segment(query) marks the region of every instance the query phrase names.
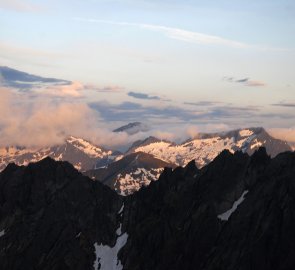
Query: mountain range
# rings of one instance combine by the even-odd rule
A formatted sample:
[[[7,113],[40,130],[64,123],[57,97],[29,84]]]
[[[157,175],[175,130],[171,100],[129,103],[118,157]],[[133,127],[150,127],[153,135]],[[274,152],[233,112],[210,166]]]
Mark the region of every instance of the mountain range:
[[[13,162],[19,165],[26,165],[31,162],[35,162],[45,158],[45,157],[49,156],[57,160],[62,160],[67,161],[74,165],[74,167],[81,171],[85,171],[91,169],[103,167],[112,162],[119,156],[122,155],[117,151],[107,150],[101,147],[99,147],[83,139],[71,136],[66,139],[64,144],[56,146],[34,149],[16,146],[0,148],[0,170],[3,170],[9,163]]]
[[[6,147],[0,149],[0,169],[2,170],[6,167],[8,163],[13,162],[19,165],[26,165],[31,162],[35,162],[49,156],[57,160],[62,160],[70,162],[79,170],[92,178],[105,183],[122,195],[127,195],[147,185],[152,181],[156,180],[165,167],[170,167],[183,166],[193,159],[199,169],[212,161],[219,153],[226,149],[233,153],[238,150],[250,154],[250,155],[261,146],[265,147],[268,154],[273,157],[281,152],[293,150],[288,143],[271,137],[263,128],[249,128],[220,133],[210,134],[200,134],[195,138],[185,141],[184,143],[178,144],[153,137],[149,137],[144,140],[135,142],[125,153],[105,149],[83,139],[70,136],[63,145],[50,147],[39,149],[30,149],[19,147]]]
[[[295,152],[284,152],[271,159],[264,148],[258,148],[251,157],[246,152],[238,151],[233,154],[228,150],[224,150],[211,162],[200,169],[196,167],[194,161],[188,163],[185,167],[165,168],[158,181],[152,181],[150,185],[129,196],[123,197],[98,181],[94,181],[78,172],[71,164],[46,158],[39,162],[20,167],[11,163],[0,175],[0,264],[3,269],[43,269],[76,269],[108,269],[161,270],[165,269],[236,270],[278,270],[293,269],[295,262],[295,184]]]
[[[264,146],[269,154],[273,157],[282,152],[294,150],[294,145],[290,145],[286,142],[273,138],[262,128],[252,128],[240,129],[227,132],[208,134],[199,134],[194,138],[178,144],[166,140],[162,140],[155,137],[147,137],[152,133],[149,126],[141,122],[133,122],[113,130],[116,133],[124,133],[130,136],[136,134],[145,135],[146,133],[147,138],[134,142],[132,146],[124,153],[115,150],[107,149],[99,145],[81,138],[70,136],[60,145],[50,145],[49,147],[35,148],[33,149],[15,145],[6,145],[0,149],[0,171],[4,169],[9,163],[13,162],[19,165],[26,165],[32,162],[36,162],[48,156],[58,160],[68,161],[77,169],[94,179],[101,181],[122,195],[128,195],[156,180],[165,167],[185,166],[190,160],[195,160],[197,167],[201,168],[210,162],[222,151],[227,148],[232,153],[238,150],[248,153],[250,155],[261,146]],[[24,90],[49,84],[60,85],[73,83],[70,81],[43,77],[34,75],[13,69],[8,67],[0,66],[0,83],[5,86],[14,88],[20,90]]]

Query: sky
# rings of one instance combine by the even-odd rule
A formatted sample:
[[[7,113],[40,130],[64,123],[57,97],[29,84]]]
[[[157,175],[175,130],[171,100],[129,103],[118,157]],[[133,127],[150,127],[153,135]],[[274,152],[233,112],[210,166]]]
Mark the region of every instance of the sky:
[[[90,118],[99,129],[111,129],[133,121],[144,121],[160,134],[186,133],[193,128],[199,131],[211,132],[241,127],[262,126],[284,138],[294,141],[295,93],[295,2],[291,0],[249,0],[210,0],[206,1],[172,0],[83,0],[45,0],[41,1],[15,0],[0,0],[0,66],[6,66],[40,76],[64,79],[73,82],[70,87],[55,87],[42,91],[38,90],[33,93],[14,92],[9,98],[10,102],[27,107],[31,117],[45,108],[54,111],[50,106],[82,106],[87,111],[85,119],[82,113],[78,118],[79,122],[73,130],[78,130],[80,124]],[[40,99],[48,105],[34,110],[29,109],[32,104],[39,103]],[[0,95],[6,95],[12,89],[4,89]],[[68,129],[59,132],[63,134],[72,130]],[[59,120],[64,115],[60,112]]]

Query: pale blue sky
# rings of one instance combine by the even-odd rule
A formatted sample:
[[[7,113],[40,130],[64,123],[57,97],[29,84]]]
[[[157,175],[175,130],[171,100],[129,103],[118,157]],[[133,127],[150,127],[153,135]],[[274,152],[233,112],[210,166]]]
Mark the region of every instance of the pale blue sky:
[[[255,106],[259,109],[256,114],[245,121],[238,116],[231,122],[232,126],[243,125],[260,125],[272,127],[289,127],[294,125],[292,117],[295,109],[295,2],[291,0],[254,0],[247,1],[241,0],[173,1],[139,0],[62,0],[40,1],[0,0],[0,65],[5,65],[38,75],[54,77],[95,85],[99,87],[114,85],[124,88],[123,92],[114,94],[103,93],[91,94],[91,99],[95,101],[106,100],[117,104],[127,101],[135,101],[148,107],[154,100],[139,100],[126,94],[130,91],[161,97],[156,101],[157,106],[176,106],[194,111],[195,107],[184,103],[196,103],[201,101],[222,102],[227,106],[244,107]],[[221,118],[219,122],[231,125],[228,119]],[[293,103],[294,107],[284,104]]]

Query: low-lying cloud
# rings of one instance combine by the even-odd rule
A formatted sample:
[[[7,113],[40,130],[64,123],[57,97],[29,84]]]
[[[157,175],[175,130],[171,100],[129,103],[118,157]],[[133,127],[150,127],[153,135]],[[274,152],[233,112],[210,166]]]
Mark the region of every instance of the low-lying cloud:
[[[57,85],[49,86],[44,89],[42,89],[41,88],[42,94],[46,94],[61,97],[75,97],[73,98],[81,97],[84,89],[84,85],[79,82],[72,82],[71,84],[63,85]]]
[[[128,136],[128,134],[124,134],[113,133],[105,127],[99,113],[91,109],[87,104],[83,103],[78,99],[61,99],[57,100],[45,94],[36,95],[32,100],[30,96],[25,93],[14,92],[8,88],[0,87],[0,146],[4,147],[8,146],[41,147],[56,145],[64,143],[65,139],[71,135],[84,138],[103,146],[110,147],[114,147],[128,144],[132,140],[137,139],[137,137]]]

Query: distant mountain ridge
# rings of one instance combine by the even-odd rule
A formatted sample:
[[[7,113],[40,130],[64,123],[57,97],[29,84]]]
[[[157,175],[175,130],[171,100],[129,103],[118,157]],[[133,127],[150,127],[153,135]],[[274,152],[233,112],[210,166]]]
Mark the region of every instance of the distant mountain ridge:
[[[197,167],[202,168],[214,159],[221,152],[226,149],[233,153],[237,151],[241,151],[250,155],[262,146],[266,148],[267,153],[273,157],[282,152],[287,151],[292,151],[292,149],[286,142],[273,138],[262,128],[249,128],[247,129],[240,129],[227,132],[208,134],[200,134],[196,137],[179,144],[160,139],[153,137],[149,137],[144,140],[134,142],[132,146],[128,149],[126,153],[121,153],[117,151],[108,150],[80,138],[70,136],[62,145],[38,149],[31,149],[12,147],[0,148],[0,170],[4,169],[8,163],[13,162],[19,165],[26,165],[31,162],[35,162],[49,156],[57,160],[69,161],[79,170],[92,178],[102,182],[115,190],[122,195],[128,195],[134,192],[156,180],[165,167],[170,167],[183,166],[192,160],[195,160]]]
[[[264,129],[259,127],[257,128],[239,129],[227,132],[217,133],[199,134],[196,138],[188,140],[183,143],[179,144],[151,137],[145,140],[136,142],[128,151],[128,153],[139,152],[144,152],[152,155],[164,161],[174,164],[182,166],[194,159],[198,167],[202,167],[215,158],[222,150],[227,149],[232,152],[239,150],[251,154],[261,146],[265,146],[268,153],[272,156],[276,156],[278,153],[292,150],[288,143],[271,137]]]
[[[141,156],[146,153],[145,159],[149,159],[149,163],[158,164],[152,168],[148,166],[146,162],[138,162],[138,168],[141,168],[141,173],[134,167],[126,172],[125,168],[120,165],[122,161],[116,161],[107,168],[103,168],[97,171],[86,172],[87,175],[103,183],[107,182],[108,185],[122,195],[127,195],[150,183],[154,178],[150,176],[155,174],[156,171],[161,172],[164,167],[168,167],[183,166],[194,159],[198,168],[202,168],[209,163],[225,149],[233,153],[237,151],[241,151],[250,155],[262,146],[266,147],[268,153],[273,157],[282,152],[287,151],[292,151],[291,147],[285,142],[272,137],[262,128],[250,128],[248,129],[240,129],[227,132],[207,134],[203,133],[192,139],[185,141],[184,143],[178,144],[165,140],[161,140],[152,136],[140,141],[135,142],[124,155],[125,160],[130,156],[134,158],[137,154]],[[106,181],[106,176],[112,174],[111,180]],[[122,168],[117,171],[112,168]]]
[[[19,165],[26,165],[32,162],[36,162],[43,159],[48,156],[53,158],[56,160],[62,160],[70,162],[77,169],[81,171],[86,171],[95,168],[105,167],[120,155],[120,152],[117,151],[107,150],[101,147],[99,147],[85,140],[71,136],[67,139],[66,139],[64,144],[56,146],[41,148],[37,149],[33,149],[21,147],[8,147],[0,148],[0,170],[3,170],[8,164],[13,162]]]

